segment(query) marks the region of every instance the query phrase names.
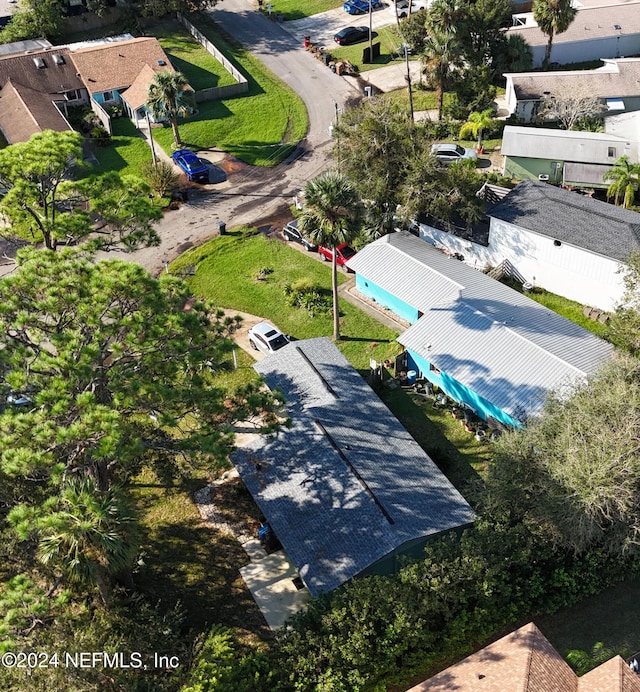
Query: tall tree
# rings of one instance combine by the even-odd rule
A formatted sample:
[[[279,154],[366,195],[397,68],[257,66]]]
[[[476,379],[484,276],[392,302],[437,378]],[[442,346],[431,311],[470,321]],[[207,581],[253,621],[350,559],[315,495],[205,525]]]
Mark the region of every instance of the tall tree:
[[[491,126],[493,122],[492,117],[493,113],[492,109],[487,109],[481,112],[472,112],[469,116],[468,120],[461,127],[459,135],[459,139],[466,139],[470,135],[477,139],[477,146],[479,150],[482,148],[482,138],[483,132]]]
[[[332,248],[332,282],[334,327],[333,340],[340,340],[340,329],[336,247],[341,244],[353,242],[360,230],[359,223],[361,216],[361,205],[359,197],[355,189],[342,174],[334,171],[329,171],[307,183],[304,189],[305,197],[305,207],[298,221],[300,230],[314,243]]]
[[[32,136],[29,141],[17,143],[0,150],[0,184],[8,191],[0,203],[0,212],[9,223],[0,233],[5,236],[16,235],[29,242],[43,242],[46,248],[54,250],[61,244],[73,244],[90,241],[93,245],[106,249],[121,247],[128,249],[159,243],[159,239],[151,223],[162,215],[149,197],[150,187],[141,180],[130,177],[122,179],[116,172],[79,181],[73,181],[73,174],[82,164],[82,136],[75,132],[55,132],[46,130]]]
[[[490,466],[487,483],[496,504],[530,525],[540,527],[557,545],[580,553],[591,548],[600,547],[618,554],[637,549],[640,544],[640,359],[618,356],[587,381],[581,383],[569,392],[560,392],[550,396],[540,417],[530,422],[526,429],[505,434],[495,444],[495,460]]]
[[[613,198],[616,205],[620,205],[621,201],[624,208],[629,208],[633,205],[640,175],[640,164],[632,164],[629,160],[628,156],[624,155],[617,160],[612,168],[604,174],[603,180],[610,183],[606,193],[608,199]]]
[[[461,64],[461,58],[460,45],[454,33],[434,32],[425,40],[423,59],[426,74],[437,90],[437,101],[438,119],[442,119],[444,93],[448,88],[452,71]]]
[[[148,97],[146,105],[156,119],[168,119],[172,127],[176,149],[182,146],[178,127],[178,117],[186,117],[195,106],[194,93],[183,73],[164,70],[156,73],[148,89]]]
[[[573,7],[572,0],[534,0],[532,11],[534,18],[540,29],[544,34],[548,36],[548,40],[543,61],[543,68],[548,68],[550,60],[554,36],[566,31],[574,20],[577,10]]]
[[[175,470],[206,459],[210,465],[225,458],[232,445],[231,423],[260,411],[267,412],[269,400],[250,387],[230,396],[212,384],[207,374],[231,349],[222,315],[199,303],[184,309],[191,296],[184,282],[165,274],[159,282],[138,265],[114,260],[95,264],[78,251],[48,252],[28,248],[20,253],[17,273],[0,281],[0,387],[1,391],[25,393],[24,406],[7,406],[0,414],[0,470],[11,477],[37,479],[36,487],[47,496],[52,487],[55,494],[68,477],[91,477],[102,492],[124,481],[146,461],[161,470],[170,465]]]

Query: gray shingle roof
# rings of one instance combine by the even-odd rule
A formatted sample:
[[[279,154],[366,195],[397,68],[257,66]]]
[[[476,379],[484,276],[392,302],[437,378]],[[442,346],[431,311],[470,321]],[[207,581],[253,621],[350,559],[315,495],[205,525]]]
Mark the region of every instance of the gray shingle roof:
[[[513,414],[516,407],[522,407],[530,414],[538,413],[547,390],[558,388],[594,371],[612,352],[611,345],[520,293],[433,248],[430,244],[404,232],[387,235],[362,249],[348,264],[357,273],[425,314],[398,338],[399,342],[506,412]]]
[[[534,232],[613,259],[624,261],[632,251],[640,249],[640,214],[538,181],[527,180],[518,184],[514,190],[488,212],[489,216],[508,222]]]
[[[327,337],[293,342],[254,366],[270,387],[283,390],[293,425],[271,438],[261,438],[233,453],[236,467],[312,594],[331,591],[409,541],[424,538],[473,522],[472,509]]]
[[[538,100],[547,92],[552,95],[559,96],[573,91],[577,88],[584,90],[587,94],[604,98],[640,96],[640,58],[604,59],[604,65],[598,69],[587,70],[517,73],[508,73],[514,87],[515,94],[519,100]]]

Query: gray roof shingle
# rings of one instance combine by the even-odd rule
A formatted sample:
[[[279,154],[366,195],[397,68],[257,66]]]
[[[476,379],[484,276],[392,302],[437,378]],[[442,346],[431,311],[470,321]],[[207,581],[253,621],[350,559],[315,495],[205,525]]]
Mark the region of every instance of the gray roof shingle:
[[[632,251],[640,249],[640,214],[563,189],[539,181],[525,180],[500,202],[489,210],[489,216],[519,226],[528,230],[619,261],[624,261]]]
[[[235,452],[232,458],[243,480],[313,595],[333,590],[408,542],[472,523],[474,515],[469,505],[327,337],[290,343],[255,366],[270,388],[283,390],[293,425],[270,438],[262,437]]]

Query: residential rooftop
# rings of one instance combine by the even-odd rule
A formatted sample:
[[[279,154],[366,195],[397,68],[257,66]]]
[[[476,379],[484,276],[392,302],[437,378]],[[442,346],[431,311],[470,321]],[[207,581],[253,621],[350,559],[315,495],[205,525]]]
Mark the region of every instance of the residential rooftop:
[[[280,389],[285,396],[292,425],[270,438],[261,437],[234,453],[233,460],[243,480],[312,594],[329,592],[405,546],[472,523],[475,514],[465,500],[327,337],[292,342],[254,366],[272,390]]]
[[[640,215],[636,212],[603,202],[540,181],[526,180],[518,184],[514,190],[488,212],[490,216],[554,239],[622,262],[627,259],[631,252],[640,249]]]

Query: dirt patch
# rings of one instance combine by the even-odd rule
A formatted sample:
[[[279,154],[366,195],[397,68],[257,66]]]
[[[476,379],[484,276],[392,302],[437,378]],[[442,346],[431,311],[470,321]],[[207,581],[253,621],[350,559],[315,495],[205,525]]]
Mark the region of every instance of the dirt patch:
[[[210,501],[215,507],[218,521],[226,523],[236,536],[245,536],[255,538],[263,518],[260,510],[255,503],[251,495],[240,478],[231,473],[229,478],[223,482],[219,482],[209,485],[209,493]]]
[[[232,156],[225,156],[222,162],[218,163],[217,165],[224,170],[227,175],[233,174],[250,168],[249,164],[246,163]]]
[[[269,235],[274,234],[282,230],[285,225],[292,220],[293,216],[288,206],[289,205],[284,204],[275,211],[275,212],[268,216],[258,220],[253,224],[260,232]]]

